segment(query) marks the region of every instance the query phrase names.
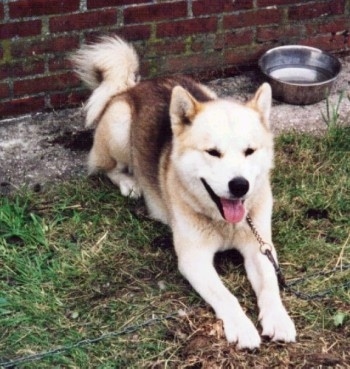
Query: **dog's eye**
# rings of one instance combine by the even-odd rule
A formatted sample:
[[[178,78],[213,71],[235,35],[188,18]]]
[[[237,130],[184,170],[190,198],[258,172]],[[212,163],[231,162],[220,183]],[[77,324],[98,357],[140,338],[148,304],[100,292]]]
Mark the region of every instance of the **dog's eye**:
[[[210,155],[211,156],[212,156],[220,158],[223,155],[216,149],[210,149],[205,151]]]
[[[255,151],[255,149],[251,148],[247,148],[244,152],[244,154],[246,157],[252,155]]]

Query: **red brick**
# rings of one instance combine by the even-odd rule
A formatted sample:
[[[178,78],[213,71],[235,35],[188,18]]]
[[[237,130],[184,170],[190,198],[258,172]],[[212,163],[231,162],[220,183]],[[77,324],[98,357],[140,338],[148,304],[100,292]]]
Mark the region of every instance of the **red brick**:
[[[143,3],[150,3],[153,1],[151,0],[87,0],[87,8],[89,9],[96,8],[100,8],[114,6],[131,5]]]
[[[306,4],[290,7],[289,12],[289,19],[292,20],[299,21],[307,19],[312,19],[337,14],[343,14],[345,10],[345,4],[344,0],[340,0],[334,1],[332,0],[326,3],[320,3]]]
[[[341,19],[337,20],[332,20],[326,23],[317,24],[315,28],[316,28],[316,32],[321,33],[333,33],[346,32],[350,32],[350,19]]]
[[[201,18],[185,20],[174,22],[166,23],[162,23],[157,25],[157,32],[156,30],[157,37],[172,37],[188,35],[199,33],[203,33],[214,32],[217,30],[217,18],[212,17],[210,18]]]
[[[53,37],[49,36],[43,39],[35,39],[31,41],[25,40],[18,40],[11,42],[11,54],[16,58],[51,53],[63,52],[62,53],[78,48],[79,44],[79,40],[78,36],[63,36]]]
[[[281,19],[282,19],[283,13],[281,9],[262,9],[256,11],[242,12],[237,14],[226,16],[224,18],[224,28],[227,29],[254,26],[258,25],[273,24],[280,23]]]
[[[151,35],[151,26],[144,24],[142,25],[132,25],[120,28],[115,28],[117,29],[110,28],[108,34],[110,35],[114,35],[116,34],[124,38],[129,41],[149,39]],[[105,36],[106,32],[96,31],[91,32],[85,32],[85,38],[87,42],[96,42],[101,36]]]
[[[27,60],[8,63],[0,65],[0,79],[11,78],[25,77],[26,76],[40,74],[44,73],[45,69],[45,64],[43,60],[32,59],[27,59]]]
[[[319,35],[321,36],[316,36],[301,40],[299,43],[303,45],[319,48],[323,50],[330,51],[340,51],[344,50],[350,46],[350,38],[345,35]]]
[[[312,36],[315,34],[319,34],[320,33],[318,29],[318,24],[314,22],[300,22],[304,24],[305,24],[305,28],[306,32],[305,35]]]
[[[53,14],[60,14],[79,10],[79,0],[17,0],[17,1],[9,3],[9,13],[11,18],[17,18],[37,16]]]
[[[132,26],[126,26],[122,28],[117,30],[118,31],[116,32],[129,41],[146,39],[150,38],[151,34],[151,29],[150,25],[134,25]]]
[[[189,73],[212,68],[217,67],[222,65],[222,57],[220,53],[214,52],[212,53],[208,53],[205,55],[200,54],[196,54],[185,56],[167,57],[162,68],[162,73]]]
[[[6,98],[8,98],[10,95],[10,89],[8,84],[6,83],[0,83],[0,97],[1,99]]]
[[[245,30],[243,31],[233,31],[227,32],[223,34],[218,35],[216,41],[215,45],[215,49],[225,49],[239,46],[248,45],[252,43],[254,38],[254,33],[249,30]]]
[[[73,72],[69,72],[65,73],[51,76],[39,77],[32,79],[20,80],[14,82],[14,96],[22,96],[28,94],[35,94],[43,92],[64,90],[69,88],[78,86],[80,82]]]
[[[239,49],[233,49],[224,51],[224,58],[225,64],[237,65],[238,66],[244,65],[246,66],[251,65],[255,65],[260,56],[269,49],[269,45],[263,45],[259,46],[251,47],[253,46],[243,47]]]
[[[148,46],[146,49],[146,57],[153,56],[181,54],[181,53],[185,52],[186,47],[184,41],[182,40],[178,40],[170,42],[168,42],[163,40],[158,42],[150,44]]]
[[[294,0],[258,0],[257,2],[257,6],[260,7],[270,6],[285,5],[291,5],[295,4],[296,1]]]
[[[42,25],[40,20],[35,20],[31,21],[27,21],[10,23],[0,25],[0,39],[8,39],[14,37],[23,37],[39,35],[41,32],[41,27]]]
[[[0,116],[4,117],[7,116],[12,116],[24,114],[42,110],[45,106],[45,102],[44,97],[28,97],[30,98],[13,99],[9,101],[1,102],[0,105]]]
[[[263,27],[259,27],[257,31],[257,41],[260,42],[278,41],[283,40],[290,41],[291,38],[299,37],[303,34],[304,28],[303,26],[295,25],[289,25],[285,26],[275,26]]]
[[[215,34],[213,33],[209,33],[205,34],[201,34],[193,35],[190,40],[192,42],[187,42],[188,45],[193,53],[206,53],[210,50],[214,49],[215,38]]]
[[[73,68],[72,64],[71,63],[68,59],[63,57],[61,58],[53,57],[48,60],[48,67],[50,72],[55,72],[65,70],[72,70]]]
[[[117,20],[117,9],[109,9],[104,11],[90,12],[54,17],[50,19],[50,32],[62,32],[74,30],[79,30],[102,26],[112,25],[116,24]]]
[[[52,108],[60,108],[58,109],[76,106],[80,105],[87,100],[87,99],[91,93],[92,92],[86,89],[85,90],[73,91],[66,92],[60,93],[55,93],[50,95],[50,104]]]
[[[179,2],[147,5],[143,6],[138,6],[126,8],[124,11],[124,20],[126,24],[133,23],[137,23],[150,22],[164,20],[179,18],[187,16],[187,4],[184,0]]]
[[[194,16],[203,15],[208,15],[216,13],[230,12],[239,10],[244,9],[251,9],[253,6],[253,0],[238,0],[234,1],[230,0],[220,0],[216,1],[210,0],[202,0],[193,2],[192,8]]]

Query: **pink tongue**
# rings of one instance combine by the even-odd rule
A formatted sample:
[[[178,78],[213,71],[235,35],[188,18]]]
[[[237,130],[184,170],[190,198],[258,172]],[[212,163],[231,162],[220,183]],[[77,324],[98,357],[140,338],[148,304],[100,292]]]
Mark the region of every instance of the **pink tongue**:
[[[241,200],[231,200],[220,198],[222,199],[220,199],[224,214],[225,219],[230,223],[236,223],[240,222],[243,218],[245,214],[245,210],[243,204]]]

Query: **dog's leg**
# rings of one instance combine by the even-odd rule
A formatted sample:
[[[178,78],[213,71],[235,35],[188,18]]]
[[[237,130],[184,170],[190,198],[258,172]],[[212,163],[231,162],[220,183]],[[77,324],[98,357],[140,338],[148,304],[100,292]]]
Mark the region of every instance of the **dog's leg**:
[[[178,258],[179,270],[206,302],[211,305],[219,319],[222,319],[224,326],[225,334],[228,341],[237,343],[237,347],[241,349],[245,348],[252,349],[259,347],[261,340],[257,330],[252,322],[245,314],[238,301],[223,284],[218,275],[213,265],[213,257],[217,249],[208,244],[208,239],[191,229],[190,233],[177,232],[173,227],[174,235],[174,243]]]
[[[128,173],[128,166],[118,163],[116,167],[106,173],[112,182],[120,188],[120,191],[123,196],[128,196],[136,199],[141,196],[141,191],[133,175]]]
[[[117,185],[120,189],[121,194],[124,196],[129,196],[133,198],[139,198],[141,195],[141,191],[134,178],[132,174],[129,174],[129,170],[127,165],[116,161],[113,157],[111,157],[108,150],[106,146],[93,144],[94,145],[89,154],[88,163],[88,170],[89,174],[92,174],[101,171],[105,172],[113,184]]]
[[[131,109],[129,104],[122,100],[117,100],[108,109],[98,124],[94,136],[94,143],[88,158],[88,168],[90,174],[100,171],[104,172],[114,184],[120,188],[122,195],[137,198],[141,196],[141,191],[135,178],[132,171],[130,156],[130,143]]]
[[[260,311],[259,318],[263,329],[262,336],[268,336],[274,341],[294,342],[296,337],[296,332],[294,324],[282,303],[280,296],[277,278],[273,265],[264,254],[263,255],[256,244],[246,245],[240,249],[244,257],[246,270],[248,277],[257,296]],[[273,255],[277,263],[276,252],[272,245]]]

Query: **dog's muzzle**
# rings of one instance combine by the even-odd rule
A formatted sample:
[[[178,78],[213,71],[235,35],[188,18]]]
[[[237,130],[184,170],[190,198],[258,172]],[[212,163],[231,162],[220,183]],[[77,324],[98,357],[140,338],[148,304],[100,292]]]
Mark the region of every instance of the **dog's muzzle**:
[[[230,223],[237,223],[241,221],[245,218],[245,214],[244,199],[241,198],[249,191],[249,182],[245,178],[241,177],[236,177],[229,182],[228,185],[230,193],[234,196],[234,199],[225,198],[221,198],[218,196],[216,194],[207,182],[202,177],[201,180],[210,197],[216,205],[220,213],[225,220]]]

